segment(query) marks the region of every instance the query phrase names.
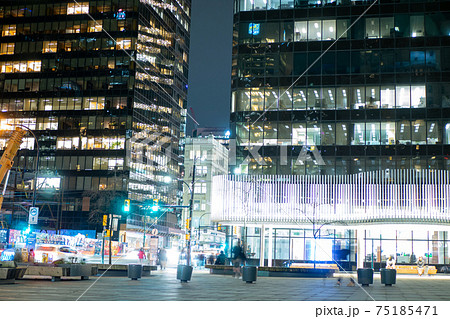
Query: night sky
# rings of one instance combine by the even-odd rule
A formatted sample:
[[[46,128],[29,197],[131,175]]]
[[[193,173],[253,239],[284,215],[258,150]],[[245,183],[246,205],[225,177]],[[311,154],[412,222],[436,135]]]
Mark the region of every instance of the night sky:
[[[199,127],[229,127],[229,122],[231,75],[231,62],[232,40],[233,0],[192,0],[191,17],[190,48],[188,97],[188,113],[192,107]],[[190,136],[195,123],[188,117],[187,134]]]

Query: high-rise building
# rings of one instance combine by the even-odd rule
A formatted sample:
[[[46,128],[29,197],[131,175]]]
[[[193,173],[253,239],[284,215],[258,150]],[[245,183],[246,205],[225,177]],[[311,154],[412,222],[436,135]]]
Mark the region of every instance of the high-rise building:
[[[231,115],[232,137],[236,137],[238,150],[236,166],[240,166],[240,171],[250,174],[349,174],[382,169],[449,169],[450,139],[450,63],[450,3],[446,1],[337,1],[241,0],[235,1]],[[259,162],[252,155],[250,161],[243,162],[252,147],[257,149],[262,158]],[[317,148],[323,160],[314,162],[315,157],[310,148]],[[302,149],[310,153],[310,161],[301,156]]]
[[[354,266],[382,267],[390,254],[401,263],[414,263],[418,256],[424,256],[430,264],[447,264],[449,254],[438,247],[445,247],[449,229],[442,226],[449,212],[448,173],[450,165],[450,2],[430,0],[367,1],[301,0],[235,0],[232,80],[231,139],[236,139],[236,163],[230,162],[230,170],[237,175],[215,178],[214,185],[219,192],[214,200],[213,218],[226,224],[246,226],[237,236],[244,240],[263,266],[265,257],[270,265],[292,260],[318,260],[339,262],[349,269]]]
[[[109,212],[119,214],[125,198],[132,200],[127,226],[142,229],[142,210],[148,201],[156,199],[163,204],[178,204],[181,199],[177,181],[169,185],[164,183],[165,177],[180,177],[183,161],[180,139],[184,138],[187,91],[190,13],[190,0],[142,0],[70,1],[20,0],[16,1],[0,1],[0,28],[2,33],[0,56],[0,80],[1,130],[0,145],[4,146],[15,125],[24,125],[35,134],[39,143],[38,149],[31,135],[25,139],[9,179],[9,186],[2,213],[12,226],[28,220],[27,210],[32,190],[37,187],[37,206],[41,208],[38,229],[101,229],[101,215],[106,211],[97,203],[119,201]],[[166,214],[158,221],[166,226],[177,228],[176,214]],[[34,173],[39,151],[37,186],[34,182]]]
[[[222,143],[222,139],[217,139],[213,134],[207,136],[191,137],[186,138],[185,151],[185,174],[183,178],[185,185],[189,185],[190,188],[185,187],[185,191],[183,194],[183,205],[187,207],[190,203],[191,195],[193,195],[193,214],[191,224],[196,233],[193,233],[194,238],[198,244],[195,248],[200,250],[209,251],[217,250],[225,244],[225,233],[218,230],[218,225],[211,220],[211,210],[213,194],[212,183],[213,177],[219,175],[224,175],[228,173],[228,150]],[[182,220],[189,218],[187,209]],[[193,176],[194,172],[194,164],[195,166],[195,176]],[[192,190],[192,182],[194,179],[194,184]],[[193,194],[189,191],[195,192]]]

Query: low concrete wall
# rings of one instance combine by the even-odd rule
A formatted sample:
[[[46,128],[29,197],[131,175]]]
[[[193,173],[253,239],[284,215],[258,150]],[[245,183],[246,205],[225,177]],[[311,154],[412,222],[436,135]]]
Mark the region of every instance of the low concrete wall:
[[[98,273],[101,274],[106,277],[127,277],[128,275],[128,265],[120,264],[120,265],[98,264],[89,264],[95,266],[98,268]],[[143,265],[143,269],[142,274],[143,277],[151,275],[151,271],[153,271],[157,270],[157,266],[145,265]]]
[[[28,266],[26,269],[25,276],[34,277],[52,277],[52,281],[56,281],[61,279],[61,277],[81,277],[82,280],[89,279],[89,276],[93,276],[97,275],[98,267],[86,264],[63,264],[56,266]]]
[[[300,277],[321,278],[325,278],[332,277],[335,271],[337,270],[333,269],[295,268],[280,267],[258,267],[258,276],[263,277]],[[210,269],[210,274],[227,275],[233,275],[233,267],[225,265],[206,265],[205,268]]]

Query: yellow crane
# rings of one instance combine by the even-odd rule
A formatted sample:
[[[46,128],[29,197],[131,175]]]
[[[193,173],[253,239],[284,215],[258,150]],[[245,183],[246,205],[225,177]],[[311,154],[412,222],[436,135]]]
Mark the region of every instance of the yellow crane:
[[[22,139],[26,133],[26,131],[19,127],[16,127],[13,133],[8,142],[5,150],[0,160],[0,184],[5,177],[5,175],[9,174],[11,168],[13,164],[13,160],[22,143]],[[0,210],[2,206],[4,193],[6,189],[8,178],[6,178],[3,192],[0,196]]]

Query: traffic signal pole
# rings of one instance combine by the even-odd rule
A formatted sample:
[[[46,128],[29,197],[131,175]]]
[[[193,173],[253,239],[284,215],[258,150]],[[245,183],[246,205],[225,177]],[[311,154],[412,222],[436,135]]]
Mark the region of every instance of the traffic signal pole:
[[[112,222],[113,216],[114,215],[110,214],[109,227],[109,263],[111,266],[112,262],[112,230]]]
[[[194,158],[192,177],[191,187],[190,192],[191,190],[189,205],[189,227],[188,231],[187,250],[187,266],[191,266],[191,248],[192,228],[193,209],[194,189],[196,170],[196,165],[195,160]]]

